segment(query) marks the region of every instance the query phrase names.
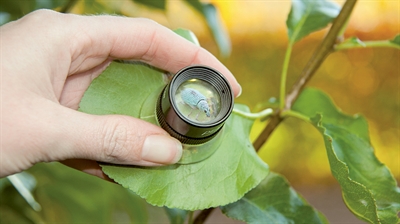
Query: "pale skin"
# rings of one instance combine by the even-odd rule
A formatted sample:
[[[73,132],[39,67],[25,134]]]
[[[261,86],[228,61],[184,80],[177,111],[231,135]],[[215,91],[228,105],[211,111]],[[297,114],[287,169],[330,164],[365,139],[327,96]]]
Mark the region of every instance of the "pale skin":
[[[136,118],[118,115],[94,116],[77,111],[80,100],[93,79],[97,77],[113,59],[135,60],[144,62],[169,72],[174,73],[188,65],[201,64],[215,68],[228,79],[236,96],[240,94],[241,88],[230,71],[211,54],[202,48],[195,45],[177,35],[170,30],[148,19],[130,18],[111,16],[82,16],[59,13],[47,10],[40,10],[29,14],[19,20],[0,26],[0,82],[1,86],[0,123],[0,177],[4,177],[27,169],[39,162],[60,161],[66,165],[96,176],[107,179],[96,161],[118,164],[156,166],[176,163],[180,159],[182,152],[181,144],[166,133],[163,129]]]

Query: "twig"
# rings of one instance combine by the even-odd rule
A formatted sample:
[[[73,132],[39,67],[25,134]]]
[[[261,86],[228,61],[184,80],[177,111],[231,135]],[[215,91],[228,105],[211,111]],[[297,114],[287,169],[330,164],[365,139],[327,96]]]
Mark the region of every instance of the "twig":
[[[305,86],[328,55],[333,51],[336,40],[338,35],[341,30],[342,26],[344,26],[353,9],[355,4],[356,4],[357,0],[347,0],[342,8],[342,9],[337,17],[334,21],[328,33],[317,49],[314,52],[314,53],[301,73],[300,78],[293,86],[291,92],[287,96],[285,100],[285,106],[284,110],[290,110],[293,104],[298,97],[300,93]],[[281,111],[277,111],[271,118],[269,123],[255,141],[253,145],[257,152],[267,140],[271,134],[276,128],[283,119],[280,115]]]
[[[381,40],[377,41],[364,41],[358,44],[358,43],[345,42],[335,45],[334,48],[335,51],[350,49],[359,48],[365,48],[380,47],[384,47],[400,49],[400,47],[399,45],[394,43],[389,40]]]
[[[253,146],[257,152],[261,149],[262,145],[264,144],[275,129],[280,123],[283,119],[280,115],[280,110],[277,110],[272,116],[268,124],[263,130],[256,140],[254,141]]]
[[[198,214],[193,223],[194,224],[201,224],[205,222],[205,221],[212,212],[215,209],[213,208],[209,208],[204,210],[203,210]]]
[[[300,75],[300,79],[296,82],[292,88],[291,92],[287,96],[285,102],[285,109],[290,109],[302,90],[328,55],[334,50],[334,46],[339,33],[341,30],[342,26],[344,26],[353,9],[355,4],[356,4],[357,0],[347,0],[344,5],[342,9],[337,17],[334,21],[328,33],[320,45],[316,50],[307,64]]]
[[[297,98],[304,87],[320,66],[324,60],[333,50],[336,39],[341,29],[345,24],[352,11],[357,0],[347,0],[343,6],[338,16],[334,21],[328,33],[320,45],[315,51],[306,66],[303,70],[300,77],[302,77],[293,85],[291,92],[287,96],[285,100],[285,107],[283,111],[289,110]],[[284,118],[281,115],[281,110],[277,110],[271,117],[269,122],[262,132],[258,137],[253,144],[256,151],[260,150],[262,146],[267,140],[272,133]],[[215,208],[210,208],[205,210],[204,210],[198,215],[194,221],[194,224],[202,224],[207,218],[213,210]]]

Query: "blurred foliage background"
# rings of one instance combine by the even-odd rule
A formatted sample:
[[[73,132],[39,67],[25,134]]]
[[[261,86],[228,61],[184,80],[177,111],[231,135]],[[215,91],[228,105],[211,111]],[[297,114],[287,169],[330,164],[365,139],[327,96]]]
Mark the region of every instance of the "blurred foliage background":
[[[223,22],[222,26],[230,36],[231,56],[223,57],[227,52],[221,52],[216,43],[217,38],[212,38],[212,33],[201,13],[185,1],[169,0],[161,7],[154,1],[156,7],[149,7],[137,1],[127,0],[80,0],[76,1],[58,0],[51,1],[41,0],[19,0],[19,7],[13,9],[25,15],[32,8],[52,8],[56,10],[79,14],[120,14],[132,17],[145,17],[150,18],[172,29],[183,28],[192,30],[198,38],[202,46],[218,57],[232,72],[241,84],[244,92],[235,102],[247,104],[254,112],[269,106],[275,107],[274,99],[278,98],[281,69],[288,40],[285,22],[290,9],[290,1],[233,1],[211,0],[206,2],[215,5]],[[308,85],[319,88],[328,93],[343,111],[350,114],[360,113],[368,119],[372,143],[378,158],[390,168],[396,179],[400,179],[400,51],[396,49],[382,48],[368,48],[341,51],[331,54]],[[274,133],[259,153],[263,160],[270,165],[271,170],[285,175],[294,186],[328,186],[336,183],[331,174],[321,135],[310,125],[297,120],[287,119]],[[400,30],[400,2],[396,0],[358,1],[351,18],[344,37],[358,36],[361,40],[373,40],[392,39]],[[327,31],[322,30],[307,37],[294,46],[288,74],[288,89],[295,82],[310,56]],[[55,164],[53,174],[47,174],[42,164],[33,168],[31,172],[39,176],[37,185],[50,184],[51,177],[84,185],[87,180],[94,181],[93,189],[100,188],[100,192],[114,192],[116,187],[82,174],[64,175],[64,173],[72,173],[70,169]],[[251,133],[254,140],[266,123],[257,121]],[[1,23],[18,18],[1,12],[0,17]],[[139,214],[127,220],[147,220]],[[84,211],[96,211],[96,206],[87,205]],[[72,192],[78,194],[84,187],[78,187]],[[136,200],[135,195],[128,195],[125,199]],[[2,0],[0,11],[4,11],[4,3],[8,0]],[[3,180],[0,189],[8,189]],[[101,205],[104,201],[91,201]],[[121,208],[116,208],[115,212],[121,212]],[[3,216],[5,207],[1,207]],[[74,3],[66,8],[67,3]],[[335,1],[341,4],[345,1]]]
[[[350,114],[360,113],[368,119],[372,141],[378,158],[391,169],[398,181],[400,177],[400,51],[396,49],[382,48],[370,48],[342,51],[331,54],[323,64],[309,85],[319,88],[328,93],[343,111]],[[290,1],[220,1],[216,0],[211,2],[217,6],[225,23],[232,42],[232,52],[229,58],[221,59],[237,78],[243,89],[243,94],[235,101],[249,105],[253,112],[266,107],[273,97],[278,98],[281,69],[288,40],[285,22],[290,9]],[[321,136],[309,125],[295,120],[288,119],[276,131],[260,152],[260,156],[270,165],[272,170],[282,173],[295,185],[331,184],[334,180],[331,175]],[[351,17],[345,37],[357,36],[362,40],[371,40],[392,39],[400,30],[400,1],[377,0],[375,1],[359,1]],[[139,12],[138,16],[150,17],[162,24],[172,28],[184,27],[192,30],[198,37],[202,46],[216,55],[220,54],[200,16],[189,10],[179,1],[172,1],[167,5],[168,9],[166,13],[148,12]],[[316,47],[320,42],[327,30],[323,30],[307,37],[295,45],[292,55],[288,78],[288,90],[294,83]],[[256,123],[252,135],[254,139],[266,123]],[[337,1],[340,5],[345,1]],[[178,18],[183,16],[185,20]]]

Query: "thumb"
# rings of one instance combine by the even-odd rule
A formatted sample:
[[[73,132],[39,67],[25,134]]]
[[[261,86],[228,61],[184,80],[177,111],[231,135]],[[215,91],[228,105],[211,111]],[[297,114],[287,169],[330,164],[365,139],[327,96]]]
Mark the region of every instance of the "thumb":
[[[161,128],[142,120],[127,116],[119,115],[105,115],[103,116],[86,114],[66,108],[62,114],[63,119],[57,118],[60,123],[61,131],[56,138],[62,147],[52,151],[53,156],[46,155],[57,159],[54,160],[77,159],[85,159],[118,164],[137,165],[152,166],[150,165],[171,164],[176,163],[181,158],[182,152],[182,146],[179,141],[171,137]]]

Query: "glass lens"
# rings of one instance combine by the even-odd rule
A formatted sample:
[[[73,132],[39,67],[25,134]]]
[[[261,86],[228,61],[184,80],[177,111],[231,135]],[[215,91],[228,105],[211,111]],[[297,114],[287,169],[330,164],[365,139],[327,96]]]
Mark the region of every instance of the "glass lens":
[[[212,85],[205,81],[198,79],[191,79],[182,83],[178,88],[175,94],[175,101],[177,108],[181,114],[191,121],[198,123],[205,123],[212,122],[216,118],[219,113],[221,108],[220,101],[220,97],[216,89]]]

